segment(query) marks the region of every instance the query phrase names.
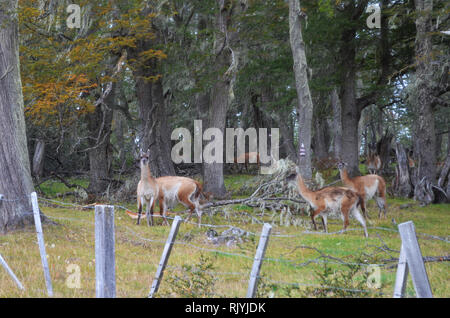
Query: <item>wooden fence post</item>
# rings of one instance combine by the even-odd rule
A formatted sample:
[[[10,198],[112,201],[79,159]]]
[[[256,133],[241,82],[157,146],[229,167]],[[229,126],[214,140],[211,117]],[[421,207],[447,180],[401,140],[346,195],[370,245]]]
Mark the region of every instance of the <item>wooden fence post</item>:
[[[96,298],[116,298],[115,264],[115,246],[114,223],[114,206],[102,205],[95,205],[95,256],[96,278]]]
[[[5,269],[17,285],[19,289],[23,290],[25,289],[14,273],[3,258],[1,254],[0,255],[0,263]]]
[[[176,216],[172,224],[172,226],[162,254],[158,268],[154,278],[148,298],[153,298],[154,294],[158,291],[160,283],[162,279],[164,270],[167,264],[174,242],[179,229],[180,224],[182,220],[180,216]]]
[[[261,267],[265,252],[267,247],[268,241],[272,227],[269,223],[265,223],[263,227],[261,235],[256,253],[254,259],[254,261],[251,273],[246,297],[249,298],[253,298],[256,293],[257,283],[259,276],[260,269]]]
[[[408,266],[406,258],[405,250],[402,244],[398,263],[395,284],[393,298],[401,298],[405,295],[404,294],[406,288],[408,273]]]
[[[46,252],[40,215],[40,213],[36,191],[31,194],[31,200],[33,211],[34,219],[39,247],[42,265],[43,267],[47,290],[48,295],[51,297],[53,296],[53,290],[50,275]]]
[[[431,289],[425,267],[422,254],[418,243],[414,225],[412,221],[400,223],[398,227],[402,241],[401,255],[404,254],[403,258],[406,259],[407,269],[404,269],[400,268],[400,274],[398,268],[397,274],[398,274],[397,278],[403,279],[403,283],[399,282],[395,284],[396,288],[395,293],[402,295],[402,290],[404,290],[406,283],[407,270],[411,272],[412,281],[418,298],[429,298],[433,297]],[[402,260],[400,255],[399,264]],[[402,286],[401,288],[396,286]]]

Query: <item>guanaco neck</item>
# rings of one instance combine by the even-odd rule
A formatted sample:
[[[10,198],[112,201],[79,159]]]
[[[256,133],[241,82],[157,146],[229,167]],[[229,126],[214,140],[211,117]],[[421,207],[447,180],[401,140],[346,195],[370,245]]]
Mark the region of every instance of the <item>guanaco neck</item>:
[[[298,174],[297,177],[298,188],[301,196],[305,198],[306,199],[310,197],[314,192],[309,189],[304,182],[304,181],[300,174]]]
[[[144,181],[152,182],[153,180],[150,169],[149,164],[143,164],[141,161],[140,165],[141,171],[141,180]]]
[[[344,168],[340,169],[338,170],[340,170],[340,174],[341,180],[342,180],[344,184],[352,184],[352,181],[349,175],[348,174],[347,170]]]

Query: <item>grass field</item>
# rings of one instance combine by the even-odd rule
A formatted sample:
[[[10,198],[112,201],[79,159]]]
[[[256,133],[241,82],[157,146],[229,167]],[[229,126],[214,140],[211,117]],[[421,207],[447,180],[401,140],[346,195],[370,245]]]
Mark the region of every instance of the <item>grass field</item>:
[[[375,205],[372,200],[368,207],[371,218],[369,225],[369,238],[365,239],[359,223],[352,219],[350,225],[351,231],[339,234],[303,233],[308,229],[310,217],[304,215],[295,217],[302,219],[304,226],[280,226],[279,216],[267,211],[262,217],[259,209],[254,210],[244,205],[226,206],[214,215],[204,215],[202,223],[240,227],[249,232],[242,242],[231,246],[211,244],[206,235],[209,227],[196,227],[196,217],[192,219],[193,223],[182,223],[157,297],[245,297],[250,272],[262,225],[254,220],[274,223],[261,272],[261,280],[258,292],[260,297],[305,297],[324,296],[319,292],[325,290],[326,296],[371,297],[392,297],[396,268],[387,266],[378,267],[380,280],[379,288],[373,288],[366,283],[368,264],[396,264],[387,260],[398,257],[401,242],[396,227],[390,219],[394,218],[397,224],[410,220],[414,222],[423,256],[441,256],[449,254],[450,246],[448,242],[450,218],[449,205],[436,205],[421,207],[414,201],[388,198],[388,219],[378,220]],[[54,293],[56,297],[95,297],[94,211],[45,206],[44,201],[40,201],[42,211],[59,225],[44,225],[44,233]],[[147,297],[170,227],[161,225],[161,219],[156,219],[158,225],[149,229],[143,221],[139,227],[121,208],[116,208],[115,216],[116,228],[116,276],[118,297]],[[36,233],[32,227],[22,231],[0,236],[0,252],[25,287],[25,291],[20,291],[4,270],[0,267],[0,297],[46,297],[46,291],[37,242]],[[449,297],[450,269],[448,262],[429,262],[426,267],[434,297]],[[233,191],[235,197],[247,195],[237,190],[251,180],[251,176],[227,176],[226,186]],[[45,193],[55,195],[68,190],[61,184],[54,182],[41,185]],[[74,274],[72,263],[79,269],[80,288],[69,288]],[[342,221],[336,219],[329,222],[329,232],[336,232],[342,228]],[[410,277],[405,295],[412,298],[415,294]],[[133,202],[120,204],[135,212],[135,206]],[[228,227],[216,227],[219,234]],[[405,209],[399,208],[406,203],[411,205]],[[437,239],[428,235],[437,236],[446,240]],[[325,264],[329,267],[326,273]]]

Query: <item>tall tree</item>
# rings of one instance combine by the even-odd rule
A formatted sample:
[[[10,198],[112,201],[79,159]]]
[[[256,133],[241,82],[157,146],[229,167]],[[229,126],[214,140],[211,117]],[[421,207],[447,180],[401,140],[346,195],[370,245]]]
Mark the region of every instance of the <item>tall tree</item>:
[[[433,99],[432,74],[433,76],[432,62],[433,58],[432,53],[432,45],[431,32],[433,31],[432,20],[433,0],[415,0],[416,14],[416,29],[417,31],[415,43],[416,72],[415,77],[415,82],[416,91],[413,103],[416,114],[415,119],[415,130],[416,140],[415,144],[418,161],[419,182],[423,177],[427,177],[428,181],[434,183],[436,176],[436,147],[435,126],[432,103]]]
[[[346,4],[343,13],[347,22],[342,30],[341,37],[341,46],[339,54],[341,61],[341,80],[340,78],[341,85],[340,96],[341,104],[342,136],[342,148],[341,154],[343,161],[347,163],[349,172],[352,176],[359,173],[358,165],[359,161],[358,136],[358,127],[362,109],[357,103],[356,86],[357,65],[356,61],[357,45],[356,33],[359,28],[359,20],[364,11],[368,1],[360,1],[357,6],[355,1],[351,1]]]
[[[298,158],[298,165],[303,178],[308,179],[312,178],[311,155],[311,126],[313,114],[313,105],[308,80],[308,67],[306,58],[305,47],[303,40],[301,23],[305,14],[300,9],[300,0],[289,0],[289,20],[290,40],[294,64],[293,68],[295,77],[298,101],[298,107],[297,109],[299,121],[299,147],[304,146],[306,150],[306,156]]]
[[[17,0],[1,0],[0,5],[0,56],[3,56],[0,60],[0,131],[1,135],[0,142],[0,192],[6,200],[0,201],[0,234],[22,227],[32,219],[29,195],[33,190],[28,150],[27,148],[22,87],[20,74],[18,29]]]
[[[232,62],[232,52],[230,40],[230,28],[234,5],[233,1],[227,0],[217,0],[217,10],[215,22],[215,34],[214,45],[215,63],[214,67],[216,74],[216,78],[211,91],[211,96],[210,105],[208,113],[208,126],[212,128],[217,128],[222,132],[222,136],[225,136],[226,115],[228,110],[230,86],[231,79],[228,70]],[[217,197],[223,197],[226,193],[223,175],[223,156],[219,162],[214,162],[210,163],[204,162],[203,169],[204,183],[205,191],[213,193]]]
[[[156,25],[155,16],[158,9],[146,3],[143,10],[138,12],[134,12],[134,18],[141,26],[141,30],[135,25],[127,26],[128,36],[134,38],[134,44],[127,46],[130,64],[132,68],[136,87],[136,95],[139,106],[139,117],[141,125],[139,139],[140,147],[145,151],[150,149],[150,165],[154,176],[175,175],[174,167],[171,159],[170,148],[171,143],[168,128],[166,106],[161,75],[158,71],[160,70],[159,62],[167,56],[162,51],[154,48],[161,44],[163,39],[161,32]],[[139,10],[137,6],[134,10]]]

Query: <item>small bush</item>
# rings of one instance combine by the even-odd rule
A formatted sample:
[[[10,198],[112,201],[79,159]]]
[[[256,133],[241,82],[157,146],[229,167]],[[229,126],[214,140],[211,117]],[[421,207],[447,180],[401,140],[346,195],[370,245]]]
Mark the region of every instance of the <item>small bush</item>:
[[[214,276],[212,272],[214,269],[213,262],[211,258],[201,254],[198,263],[193,265],[187,264],[182,264],[181,274],[177,274],[173,271],[168,272],[164,284],[169,287],[163,297],[199,298],[219,297],[215,291],[215,284],[217,280]]]

